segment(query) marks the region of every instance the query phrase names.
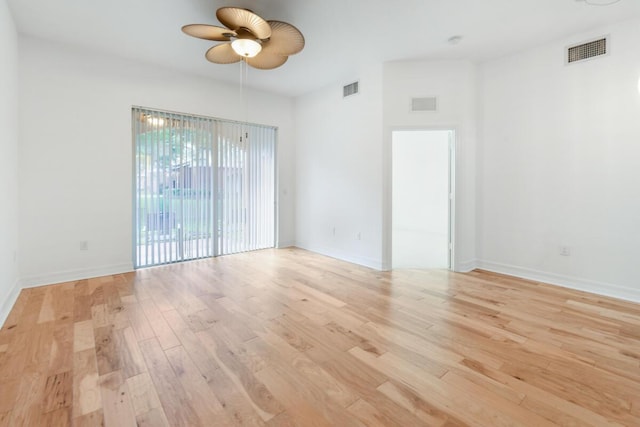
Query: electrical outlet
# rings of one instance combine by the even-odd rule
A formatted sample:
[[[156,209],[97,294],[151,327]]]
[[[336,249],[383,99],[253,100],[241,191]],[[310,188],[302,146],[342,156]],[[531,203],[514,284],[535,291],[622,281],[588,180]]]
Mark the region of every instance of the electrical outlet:
[[[361,232],[358,232],[356,238],[357,240],[361,240]]]
[[[561,246],[559,250],[559,254],[562,256],[570,256],[571,254],[571,248],[567,246]]]
[[[332,230],[332,233],[335,238],[336,235],[336,227],[334,226]]]
[[[87,251],[88,249],[88,241],[80,241],[80,250],[83,251]]]

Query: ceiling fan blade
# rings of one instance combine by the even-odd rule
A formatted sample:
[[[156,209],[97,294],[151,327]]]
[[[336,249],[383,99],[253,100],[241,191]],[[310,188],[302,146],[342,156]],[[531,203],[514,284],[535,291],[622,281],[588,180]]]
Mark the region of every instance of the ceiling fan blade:
[[[294,26],[285,22],[279,21],[268,21],[272,30],[271,38],[267,41],[263,42],[263,51],[266,53],[272,53],[282,55],[292,55],[300,52],[305,47],[305,39],[301,32]]]
[[[265,52],[261,52],[256,56],[252,58],[245,58],[245,61],[251,66],[255,68],[264,70],[273,69],[278,67],[284,64],[288,59],[288,57],[276,54]]]
[[[216,16],[222,24],[233,30],[237,30],[244,28],[248,30],[256,37],[260,39],[268,39],[271,35],[271,27],[264,19],[252,12],[246,9],[231,7],[222,7],[217,10]]]
[[[219,44],[211,48],[207,51],[205,56],[207,60],[214,63],[221,64],[226,64],[235,63],[241,61],[242,57],[235,52],[232,48],[230,43],[222,43],[224,44]]]
[[[218,41],[229,41],[231,36],[236,36],[235,31],[225,28],[211,25],[201,24],[190,24],[182,27],[182,31],[186,34],[195,37],[207,40]]]

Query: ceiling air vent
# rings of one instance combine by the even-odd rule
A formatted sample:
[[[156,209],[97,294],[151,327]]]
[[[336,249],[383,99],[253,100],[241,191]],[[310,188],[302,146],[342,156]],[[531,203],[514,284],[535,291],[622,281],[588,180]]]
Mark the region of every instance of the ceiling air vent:
[[[423,98],[411,98],[411,112],[430,112],[437,111],[437,97],[425,97]]]
[[[577,45],[571,46],[567,48],[567,55],[566,59],[568,64],[593,58],[605,55],[608,53],[607,38],[603,37],[595,40]]]
[[[357,94],[359,91],[359,82],[357,81],[352,83],[348,84],[343,87],[343,96],[344,98]]]

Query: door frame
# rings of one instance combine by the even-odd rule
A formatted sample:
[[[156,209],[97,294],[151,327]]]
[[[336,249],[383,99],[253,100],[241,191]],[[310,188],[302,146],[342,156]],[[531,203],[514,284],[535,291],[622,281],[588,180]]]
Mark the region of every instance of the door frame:
[[[457,130],[456,126],[395,126],[389,128],[383,149],[383,239],[383,258],[382,269],[386,271],[392,270],[393,266],[392,262],[393,258],[392,250],[393,246],[393,208],[392,204],[393,196],[393,154],[392,145],[394,132],[405,131],[450,131],[449,144],[449,236],[448,270],[455,271],[456,263],[456,164]]]

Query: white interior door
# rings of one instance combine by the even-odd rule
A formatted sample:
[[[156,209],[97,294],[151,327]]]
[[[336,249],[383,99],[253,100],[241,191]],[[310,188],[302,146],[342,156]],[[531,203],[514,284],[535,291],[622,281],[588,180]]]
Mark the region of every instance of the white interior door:
[[[392,137],[392,268],[450,268],[450,210],[450,148],[453,132],[449,130],[409,130],[405,131],[394,131]]]

